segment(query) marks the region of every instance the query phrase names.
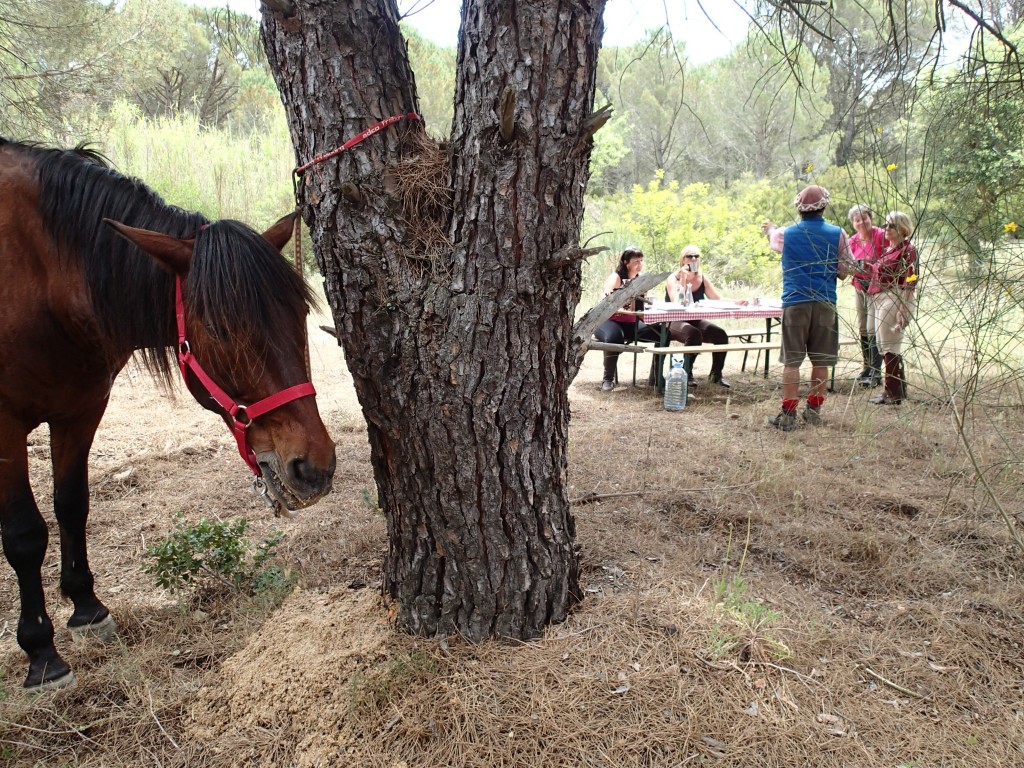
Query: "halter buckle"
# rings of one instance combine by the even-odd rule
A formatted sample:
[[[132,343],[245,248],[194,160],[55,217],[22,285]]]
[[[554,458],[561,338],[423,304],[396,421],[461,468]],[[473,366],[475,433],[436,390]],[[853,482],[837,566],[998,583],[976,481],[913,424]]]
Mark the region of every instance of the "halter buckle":
[[[253,490],[259,495],[272,510],[276,518],[282,516],[282,505],[270,492],[265,480],[260,476],[254,476],[252,483]]]

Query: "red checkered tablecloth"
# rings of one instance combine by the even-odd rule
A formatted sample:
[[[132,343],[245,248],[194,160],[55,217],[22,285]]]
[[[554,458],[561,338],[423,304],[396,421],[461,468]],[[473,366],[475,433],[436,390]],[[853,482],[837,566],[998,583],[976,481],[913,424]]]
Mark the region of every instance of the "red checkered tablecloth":
[[[782,307],[758,306],[751,306],[731,308],[703,308],[698,305],[692,308],[685,308],[681,306],[665,305],[656,305],[643,312],[642,318],[645,323],[649,324],[701,319],[711,320],[724,319],[777,319],[782,317]]]

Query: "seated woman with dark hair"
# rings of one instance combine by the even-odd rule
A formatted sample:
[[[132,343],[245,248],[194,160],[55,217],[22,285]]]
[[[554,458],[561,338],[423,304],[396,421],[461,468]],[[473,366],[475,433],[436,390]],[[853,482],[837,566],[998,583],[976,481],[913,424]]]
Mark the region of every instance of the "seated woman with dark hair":
[[[703,299],[723,300],[713,285],[700,270],[701,249],[695,245],[688,245],[681,252],[679,270],[669,276],[666,287],[669,302],[677,302],[680,295],[689,287],[694,303]],[[670,326],[671,337],[686,345],[719,344],[729,344],[729,337],[725,330],[705,319],[672,322]],[[716,352],[712,354],[712,364],[708,381],[730,389],[730,383],[722,376],[727,353]],[[696,386],[692,370],[697,354],[686,354],[683,365],[689,377],[690,386]],[[747,300],[730,300],[740,306],[748,304]]]
[[[594,336],[598,341],[619,344],[638,341],[659,343],[660,339],[661,325],[646,325],[637,315],[620,311],[612,315],[595,330]],[[608,276],[605,282],[602,295],[606,296],[628,283],[643,271],[644,254],[637,246],[630,246],[622,252],[615,270]],[[614,390],[619,352],[605,352],[603,378],[601,389],[605,391]],[[652,364],[649,383],[653,384],[656,373],[656,359]],[[669,331],[673,339],[681,341]]]

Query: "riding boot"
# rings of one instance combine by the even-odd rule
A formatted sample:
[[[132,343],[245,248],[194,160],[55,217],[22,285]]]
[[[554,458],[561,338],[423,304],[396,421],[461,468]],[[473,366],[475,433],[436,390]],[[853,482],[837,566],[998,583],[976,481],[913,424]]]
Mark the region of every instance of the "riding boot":
[[[872,370],[872,361],[870,337],[865,334],[859,337],[861,353],[862,351],[863,368],[857,379],[857,383],[866,387],[870,385]]]
[[[606,391],[614,388],[617,375],[617,365],[619,354],[612,352],[604,352],[604,365],[602,389]]]
[[[690,387],[695,387],[696,385],[693,374],[693,366],[696,360],[697,356],[696,354],[685,354],[683,357],[683,368],[686,372],[688,377],[688,383]]]
[[[898,366],[897,371],[900,388],[900,400],[906,400],[908,396],[907,389],[907,379],[905,371],[904,361],[902,355],[897,355]]]
[[[899,376],[900,356],[889,353],[885,353],[883,360],[885,370],[884,389],[883,393],[871,398],[870,402],[874,404],[885,405],[900,404],[902,399],[902,384]]]
[[[881,373],[883,365],[883,358],[877,346],[877,340],[875,336],[869,336],[870,374],[867,386],[876,387],[881,384]]]

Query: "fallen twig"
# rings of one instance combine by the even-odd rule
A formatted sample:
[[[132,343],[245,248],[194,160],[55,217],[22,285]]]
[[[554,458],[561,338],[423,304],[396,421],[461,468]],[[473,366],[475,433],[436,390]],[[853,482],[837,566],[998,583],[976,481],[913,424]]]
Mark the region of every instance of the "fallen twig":
[[[147,687],[147,693],[149,700],[149,709],[152,716],[160,731],[164,735],[174,748],[180,750],[180,746],[176,742],[164,728],[158,718],[155,712],[152,694]]]
[[[569,500],[570,504],[576,504],[589,503],[608,498],[639,496],[643,496],[643,491],[631,491],[627,492],[609,493],[599,494],[592,492],[577,498]]]
[[[899,692],[914,698],[921,699],[927,698],[924,695],[910,690],[882,676],[865,665],[861,665],[862,669],[873,678],[887,686]]]

